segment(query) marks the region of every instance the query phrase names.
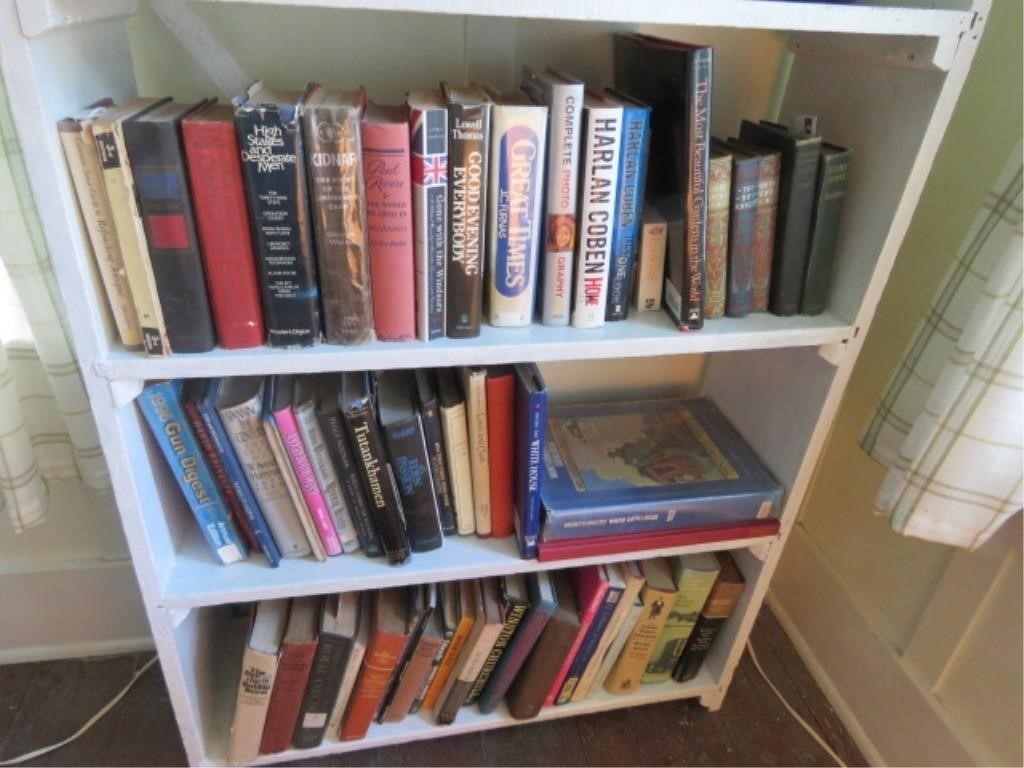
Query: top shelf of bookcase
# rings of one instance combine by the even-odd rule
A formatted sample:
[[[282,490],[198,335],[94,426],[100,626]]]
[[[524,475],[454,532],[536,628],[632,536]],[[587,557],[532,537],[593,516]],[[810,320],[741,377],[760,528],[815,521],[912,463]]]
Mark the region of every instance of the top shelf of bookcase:
[[[633,313],[628,320],[593,329],[533,325],[522,328],[495,328],[484,324],[479,337],[471,339],[441,339],[429,342],[375,342],[349,347],[325,345],[299,349],[274,349],[265,347],[243,350],[217,350],[200,354],[178,354],[163,358],[147,357],[140,353],[116,349],[95,366],[100,374],[112,380],[137,381],[152,379],[323,372],[539,362],[657,356],[837,344],[852,337],[856,329],[831,315],[782,317],[760,312],[741,319],[723,318],[708,321],[700,332],[679,332],[664,312]]]

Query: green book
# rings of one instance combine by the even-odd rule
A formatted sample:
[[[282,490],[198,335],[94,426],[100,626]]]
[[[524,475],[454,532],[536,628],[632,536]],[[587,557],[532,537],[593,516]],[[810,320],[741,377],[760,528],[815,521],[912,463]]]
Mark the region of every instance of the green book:
[[[642,683],[655,683],[670,679],[672,672],[699,615],[717,578],[720,567],[713,553],[700,553],[675,557],[672,563],[677,591],[676,599],[670,610],[663,629],[657,640],[642,679]]]

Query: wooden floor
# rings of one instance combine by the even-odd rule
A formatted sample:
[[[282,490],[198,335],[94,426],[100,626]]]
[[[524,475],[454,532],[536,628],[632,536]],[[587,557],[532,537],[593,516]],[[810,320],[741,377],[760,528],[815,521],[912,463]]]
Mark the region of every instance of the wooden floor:
[[[796,723],[760,677],[745,654],[721,711],[710,714],[693,701],[674,702],[448,738],[307,761],[296,765],[377,766],[609,766],[642,765],[649,766],[830,765],[830,758]],[[142,654],[0,667],[0,761],[66,738],[115,695],[149,655]],[[25,765],[74,766],[169,766],[185,764],[185,758],[162,677],[155,666],[142,677],[130,693],[104,718],[76,742]],[[767,674],[802,716],[812,724],[849,766],[867,764],[797,655],[775,618],[765,607],[753,631],[753,645]]]

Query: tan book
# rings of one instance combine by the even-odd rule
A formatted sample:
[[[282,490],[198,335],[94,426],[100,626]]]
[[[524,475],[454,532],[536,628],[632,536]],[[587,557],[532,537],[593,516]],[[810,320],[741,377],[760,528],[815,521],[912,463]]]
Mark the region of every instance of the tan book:
[[[491,534],[490,493],[490,480],[488,434],[486,388],[486,369],[482,367],[464,367],[459,370],[466,407],[470,461],[473,489],[475,528],[478,536],[488,538]]]
[[[446,686],[448,679],[471,632],[476,618],[476,590],[473,580],[462,582],[445,582],[441,584],[441,611],[443,632],[450,639],[432,679],[428,684],[421,703],[423,709],[432,710]]]
[[[163,313],[159,299],[142,218],[139,210],[123,132],[123,124],[125,120],[154,108],[169,99],[144,98],[132,100],[123,105],[106,110],[93,122],[93,134],[128,283],[141,328],[142,343],[146,353],[155,357],[171,353]]]
[[[605,653],[593,685],[599,684],[603,686],[622,651],[643,611],[644,605],[642,597],[638,593],[632,605],[629,605],[624,619],[617,633]]]
[[[638,311],[657,311],[661,309],[664,283],[665,259],[667,243],[667,221],[651,204],[644,204],[641,222],[634,303]]]
[[[466,409],[466,404],[457,384],[452,369],[438,369],[439,411],[458,535],[467,535],[476,532],[473,491],[473,483]]]
[[[142,349],[142,333],[132,296],[116,231],[93,133],[94,120],[114,105],[110,99],[104,99],[59,122],[58,129],[93,256],[102,281],[111,313],[121,342],[127,349]]]
[[[370,599],[362,599],[361,604],[361,613],[358,633],[354,640],[331,714],[326,733],[329,737],[337,739],[348,703],[350,699],[361,669],[366,650],[370,621]],[[366,595],[372,594],[367,591]]]
[[[641,614],[619,656],[604,683],[605,690],[614,694],[630,693],[640,685],[647,665],[676,596],[676,587],[670,562],[664,558],[653,558],[642,561],[641,566],[646,583],[641,593],[644,605]]]
[[[230,731],[227,761],[233,765],[249,764],[258,757],[260,745],[277,671],[280,650],[287,622],[289,600],[265,600],[256,604],[251,624],[249,637],[243,657],[234,715]]]

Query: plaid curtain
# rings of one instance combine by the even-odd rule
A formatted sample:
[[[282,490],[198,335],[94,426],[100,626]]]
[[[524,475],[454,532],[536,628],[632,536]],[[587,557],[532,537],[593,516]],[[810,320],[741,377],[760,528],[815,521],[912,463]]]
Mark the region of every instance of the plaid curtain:
[[[109,480],[89,404],[68,334],[59,293],[33,201],[3,79],[0,72],[0,258],[0,372],[0,507],[6,512],[16,533],[43,521],[47,503],[46,478],[79,478],[92,488],[109,488]]]
[[[1021,509],[1024,456],[1024,383],[1022,292],[1022,156],[1019,144],[979,212],[942,286],[915,335],[863,437],[862,447],[889,470],[875,503],[879,512],[890,514],[893,530],[921,538],[971,549],[981,546],[1008,517]]]

